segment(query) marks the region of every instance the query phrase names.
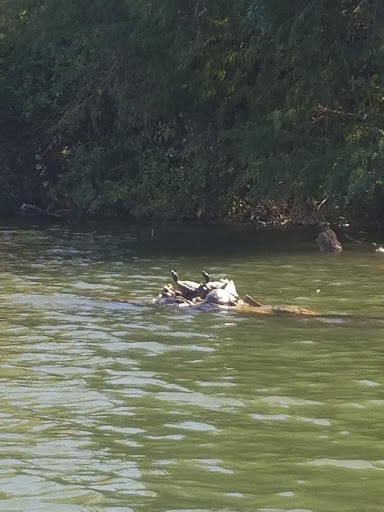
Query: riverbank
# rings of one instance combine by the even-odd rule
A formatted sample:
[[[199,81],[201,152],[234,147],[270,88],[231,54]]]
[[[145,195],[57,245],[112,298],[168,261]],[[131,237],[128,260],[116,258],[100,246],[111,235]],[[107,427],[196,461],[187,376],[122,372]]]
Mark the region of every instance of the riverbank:
[[[26,204],[21,205],[20,209],[15,209],[11,215],[6,215],[2,217],[17,219],[22,219],[48,223],[55,222],[67,224],[75,224],[93,222],[123,223],[127,222],[133,226],[146,226],[147,231],[149,225],[149,237],[153,236],[154,230],[151,226],[165,225],[210,226],[251,226],[257,229],[264,229],[280,231],[300,229],[312,229],[315,237],[319,228],[323,223],[328,223],[335,229],[345,234],[348,239],[354,241],[362,241],[368,233],[377,234],[382,232],[381,223],[370,219],[361,219],[354,218],[350,220],[344,216],[338,215],[337,211],[318,208],[302,207],[270,202],[266,202],[254,207],[249,206],[237,209],[222,218],[170,219],[165,220],[157,217],[153,218],[137,218],[125,215],[118,215],[110,216],[97,214],[87,215],[79,215],[79,211],[43,209],[36,205]],[[140,238],[139,229],[136,234]]]
[[[33,4],[21,12],[17,2],[6,2],[1,28],[0,117],[0,208],[17,215],[22,203],[41,210],[40,215],[76,218],[116,218],[153,221],[230,222],[274,226],[317,224],[325,220],[335,225],[346,223],[377,229],[384,225],[383,150],[381,123],[383,77],[380,71],[384,31],[377,22],[384,13],[384,6],[376,2],[363,2],[358,9],[352,4],[297,1],[281,9],[264,0],[256,5],[248,0],[231,5],[221,0],[207,7],[187,5],[176,11],[172,2],[158,2],[149,15],[147,4],[120,2],[104,9],[84,9],[76,3],[62,10],[47,0]]]

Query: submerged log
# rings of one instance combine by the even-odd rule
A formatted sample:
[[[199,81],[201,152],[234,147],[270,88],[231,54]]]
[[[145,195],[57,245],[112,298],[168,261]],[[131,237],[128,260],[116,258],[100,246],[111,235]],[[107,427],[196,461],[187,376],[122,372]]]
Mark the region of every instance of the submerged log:
[[[337,237],[335,233],[329,226],[330,225],[326,225],[322,227],[320,232],[316,240],[318,243],[321,252],[343,252],[342,246]]]
[[[35,205],[31,204],[24,203],[20,208],[21,211],[34,215],[35,214],[42,216],[48,217],[54,219],[60,219],[64,218],[60,215],[41,208]]]

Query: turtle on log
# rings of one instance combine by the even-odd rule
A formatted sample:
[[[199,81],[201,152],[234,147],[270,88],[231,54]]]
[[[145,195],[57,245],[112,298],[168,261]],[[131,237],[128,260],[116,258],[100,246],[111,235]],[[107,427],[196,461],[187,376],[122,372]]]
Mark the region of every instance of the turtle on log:
[[[204,281],[201,286],[201,295],[204,299],[211,291],[218,289],[224,289],[227,285],[229,281],[226,279],[221,279],[218,281],[210,281],[210,276],[207,272],[203,270],[202,272],[203,280]]]
[[[193,281],[185,280],[180,280],[178,275],[176,271],[171,270],[171,274],[173,279],[175,283],[178,287],[183,297],[190,300],[194,299],[198,296],[202,286],[201,284]]]

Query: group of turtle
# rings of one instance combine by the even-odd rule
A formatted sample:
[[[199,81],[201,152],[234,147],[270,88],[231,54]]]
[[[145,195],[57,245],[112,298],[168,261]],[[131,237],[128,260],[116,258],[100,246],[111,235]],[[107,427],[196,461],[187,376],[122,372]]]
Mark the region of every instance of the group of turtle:
[[[201,303],[205,303],[221,305],[227,305],[231,306],[238,305],[243,303],[238,294],[233,280],[223,279],[215,281],[211,281],[210,276],[206,271],[202,271],[203,280],[198,282],[187,280],[180,280],[177,272],[172,269],[171,274],[176,287],[171,284],[165,285],[157,300],[163,304],[168,304],[193,305]]]
[[[209,275],[206,271],[202,271],[203,278],[202,282],[198,282],[186,280],[180,280],[176,271],[172,270],[171,274],[175,285],[169,284],[164,287],[158,297],[152,300],[155,304],[166,306],[170,305],[175,306],[194,306],[200,310],[206,307],[222,307],[233,306],[237,309],[243,311],[252,311],[261,314],[285,314],[294,315],[317,316],[315,312],[301,308],[289,306],[285,307],[280,307],[264,305],[255,300],[249,295],[245,295],[243,300],[239,297],[233,280],[221,279],[212,282]]]

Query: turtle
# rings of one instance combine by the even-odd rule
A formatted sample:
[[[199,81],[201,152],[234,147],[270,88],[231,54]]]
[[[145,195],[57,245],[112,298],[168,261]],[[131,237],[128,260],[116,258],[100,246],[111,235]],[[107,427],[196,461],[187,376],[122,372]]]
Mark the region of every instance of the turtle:
[[[226,279],[221,279],[218,281],[210,281],[210,277],[208,273],[207,272],[203,270],[202,273],[203,277],[203,281],[204,281],[201,286],[201,290],[199,290],[200,294],[204,299],[208,293],[213,290],[218,289],[224,289],[227,285],[230,282]]]
[[[207,272],[203,270],[202,272],[204,283],[203,283],[209,291],[210,291],[217,288],[224,288],[228,282],[228,280],[222,279],[218,281],[210,281],[210,276]]]
[[[191,281],[183,281],[179,280],[179,277],[176,271],[171,270],[171,274],[174,281],[176,283],[182,294],[182,296],[190,300],[198,296],[202,285],[199,283]]]

